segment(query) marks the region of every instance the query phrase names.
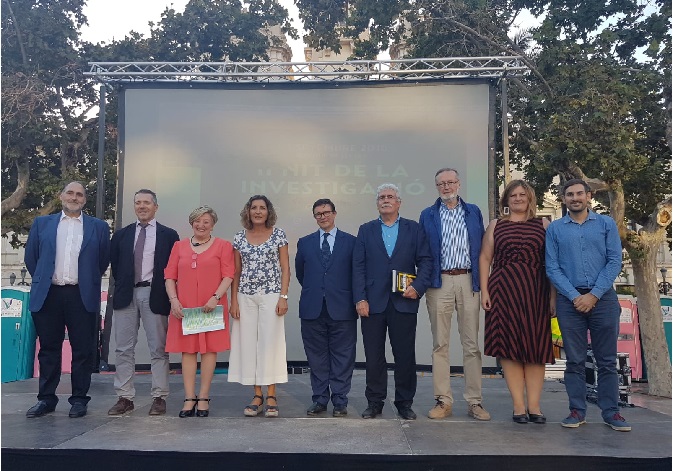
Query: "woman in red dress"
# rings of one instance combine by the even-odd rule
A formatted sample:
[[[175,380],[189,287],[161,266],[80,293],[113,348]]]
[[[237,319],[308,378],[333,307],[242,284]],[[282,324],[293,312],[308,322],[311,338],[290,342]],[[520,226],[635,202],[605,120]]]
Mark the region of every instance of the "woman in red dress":
[[[182,352],[182,371],[185,394],[184,406],[178,417],[207,417],[209,413],[209,392],[214,373],[218,351],[230,350],[230,343],[228,305],[226,293],[230,287],[234,274],[234,258],[232,245],[228,241],[212,236],[212,231],[218,219],[214,210],[206,205],[193,210],[189,217],[189,222],[193,230],[193,236],[175,243],[165,270],[166,287],[171,303],[171,315],[169,321],[166,348],[167,352]],[[193,334],[185,335],[182,328],[183,308],[202,308],[204,312],[212,312],[218,304],[222,306],[225,329]],[[199,394],[196,393],[197,356],[201,353],[201,381]]]

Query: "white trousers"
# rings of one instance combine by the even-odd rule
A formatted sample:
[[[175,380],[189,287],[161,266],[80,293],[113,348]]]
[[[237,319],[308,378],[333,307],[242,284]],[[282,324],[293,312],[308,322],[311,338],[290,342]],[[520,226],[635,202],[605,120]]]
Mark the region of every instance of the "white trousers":
[[[240,319],[232,319],[231,326],[231,347],[229,365],[228,381],[240,383],[246,385],[256,385],[260,386],[288,382],[284,322],[284,316],[277,316],[275,311],[279,298],[279,293],[251,295],[238,293],[237,297],[240,311]]]

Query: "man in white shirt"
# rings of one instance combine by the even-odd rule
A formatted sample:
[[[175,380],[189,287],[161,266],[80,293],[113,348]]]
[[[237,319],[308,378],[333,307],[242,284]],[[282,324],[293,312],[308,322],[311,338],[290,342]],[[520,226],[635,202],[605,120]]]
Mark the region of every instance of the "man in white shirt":
[[[71,406],[69,414],[71,418],[83,417],[87,414],[88,395],[95,359],[101,291],[101,279],[109,263],[109,227],[106,222],[83,214],[82,210],[86,202],[86,190],[80,182],[69,182],[61,193],[62,213],[36,218],[31,228],[25,250],[25,264],[32,278],[29,306],[40,343],[38,358],[40,371],[38,403],[27,411],[26,416],[30,418],[39,417],[55,410],[58,400],[56,389],[60,381],[61,369],[61,354],[66,328],[72,351],[71,377],[72,393],[69,399]]]

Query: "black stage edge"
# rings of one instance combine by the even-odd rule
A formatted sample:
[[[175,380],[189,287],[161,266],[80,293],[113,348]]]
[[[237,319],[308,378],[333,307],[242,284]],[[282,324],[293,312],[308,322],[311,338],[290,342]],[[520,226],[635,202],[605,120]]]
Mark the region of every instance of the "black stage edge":
[[[632,425],[632,433],[617,432],[604,425],[597,405],[588,403],[587,424],[575,429],[562,428],[560,422],[568,413],[568,401],[564,385],[554,378],[545,381],[541,404],[548,424],[515,424],[512,420],[512,403],[504,379],[498,376],[482,378],[483,403],[493,420],[482,422],[469,418],[463,394],[465,386],[463,377],[455,376],[450,379],[454,395],[453,416],[433,421],[426,414],[435,404],[431,374],[419,370],[417,391],[413,407],[419,418],[413,422],[399,418],[394,407],[393,374],[388,376],[388,393],[381,417],[365,420],[359,415],[367,406],[364,371],[354,371],[347,417],[333,418],[331,405],[318,417],[307,417],[306,409],[311,403],[310,374],[290,374],[287,383],[278,384],[276,393],[280,409],[280,418],[243,417],[243,409],[253,396],[253,387],[228,382],[226,374],[215,374],[211,390],[210,417],[179,419],[184,396],[181,374],[171,374],[166,416],[150,416],[152,375],[139,372],[135,377],[135,410],[122,416],[108,416],[108,409],[117,401],[112,374],[93,375],[87,416],[69,419],[70,375],[63,374],[57,391],[60,401],[55,411],[43,417],[28,419],[24,414],[36,401],[38,378],[1,384],[1,470],[36,471],[136,471],[247,470],[432,471],[509,471],[616,471],[625,470],[644,471],[671,470],[672,460],[672,439],[671,400],[633,393],[634,407],[624,407],[621,412]]]
[[[286,453],[196,452],[192,453],[174,452],[107,450],[3,449],[2,454],[2,470],[65,471],[83,470],[112,471],[141,469],[169,471],[182,471],[197,468],[201,471],[216,470],[274,470],[351,471],[430,471],[445,470],[458,471],[462,470],[535,471],[567,471],[571,469],[598,471],[671,471],[671,458],[629,458],[543,455],[533,456],[489,456],[441,455],[427,456],[318,454],[314,453]]]

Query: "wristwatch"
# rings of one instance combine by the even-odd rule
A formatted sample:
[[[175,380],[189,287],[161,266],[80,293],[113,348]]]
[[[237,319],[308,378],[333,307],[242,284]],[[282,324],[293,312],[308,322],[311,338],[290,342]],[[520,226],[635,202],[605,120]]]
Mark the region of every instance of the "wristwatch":
[[[218,296],[216,292],[213,296],[215,297],[218,302],[221,298],[221,296]]]
[[[280,294],[279,297],[287,300],[288,299],[288,295],[286,294]]]

